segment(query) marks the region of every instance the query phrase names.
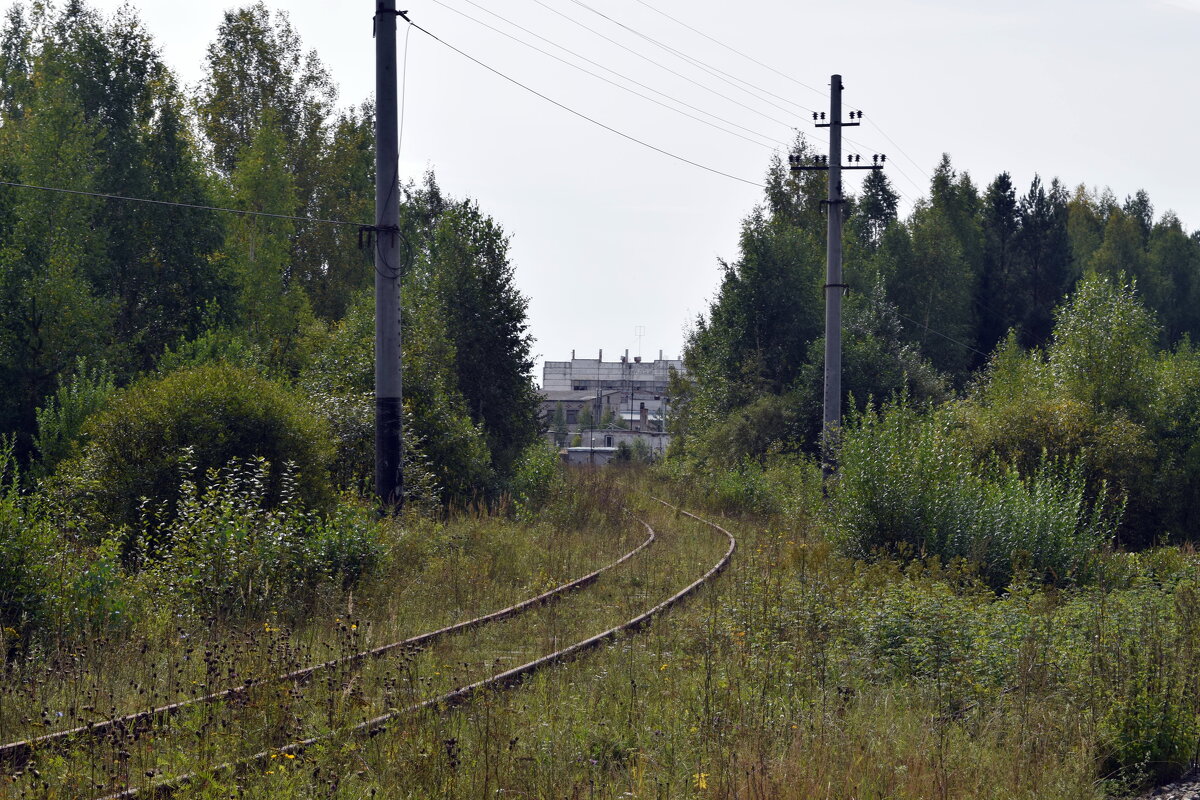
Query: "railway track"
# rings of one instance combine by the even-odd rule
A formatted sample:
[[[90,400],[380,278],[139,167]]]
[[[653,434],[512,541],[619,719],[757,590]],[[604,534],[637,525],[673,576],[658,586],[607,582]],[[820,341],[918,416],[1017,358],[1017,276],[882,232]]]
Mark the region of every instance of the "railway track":
[[[711,581],[727,566],[737,544],[732,535],[717,525],[659,500],[663,505],[711,527],[728,541],[722,555],[698,578],[660,600],[662,587],[649,584],[668,559],[680,557],[657,547],[642,559],[635,559],[662,537],[643,520],[648,536],[639,546],[598,570],[499,611],[396,642],[277,676],[273,681],[245,684],[147,711],[110,719],[97,724],[0,747],[1,763],[28,768],[42,753],[64,752],[73,746],[81,760],[116,766],[117,775],[90,785],[109,789],[104,799],[167,796],[204,776],[240,770],[276,758],[296,757],[317,743],[338,737],[375,736],[405,717],[422,710],[447,708],[466,703],[482,692],[513,686],[541,669],[572,659],[626,632],[637,630]],[[276,704],[287,712],[276,716],[277,742],[249,753],[229,745],[264,740],[263,730],[247,731],[243,719],[259,719]],[[639,611],[594,635],[562,645],[560,631],[629,612]],[[323,690],[305,695],[301,688],[325,674]],[[217,739],[218,759],[204,753],[205,743]],[[166,730],[160,724],[177,715],[187,721]],[[567,607],[551,602],[573,593],[575,597]],[[377,662],[390,663],[391,667],[371,668]],[[329,709],[328,719],[322,719],[321,707]],[[576,590],[597,587],[581,595]],[[456,647],[450,641],[467,639]]]
[[[353,665],[369,659],[375,659],[400,651],[427,647],[442,638],[510,618],[532,608],[552,602],[566,594],[589,586],[607,572],[623,564],[651,545],[656,538],[653,530],[643,523],[648,535],[644,541],[609,564],[542,593],[496,611],[401,640],[275,676],[270,682],[299,684],[307,682],[320,672]],[[91,724],[53,733],[0,745],[0,768],[10,773],[22,770],[35,752],[53,752],[83,737],[101,738],[117,732],[127,735],[143,732],[165,719],[202,705],[244,698],[253,688],[262,686],[265,681],[257,680],[147,710],[130,713]]]

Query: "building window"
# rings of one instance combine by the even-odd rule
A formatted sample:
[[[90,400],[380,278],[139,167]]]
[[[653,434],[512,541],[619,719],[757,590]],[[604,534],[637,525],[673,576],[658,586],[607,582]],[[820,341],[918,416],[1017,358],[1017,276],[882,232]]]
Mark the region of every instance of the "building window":
[[[573,390],[578,391],[583,391],[588,388],[586,384],[573,384]]]
[[[566,421],[568,425],[573,425],[577,423],[578,419],[578,410],[574,409],[570,409],[566,411]]]
[[[605,447],[613,447],[613,437],[610,435],[605,435]]]

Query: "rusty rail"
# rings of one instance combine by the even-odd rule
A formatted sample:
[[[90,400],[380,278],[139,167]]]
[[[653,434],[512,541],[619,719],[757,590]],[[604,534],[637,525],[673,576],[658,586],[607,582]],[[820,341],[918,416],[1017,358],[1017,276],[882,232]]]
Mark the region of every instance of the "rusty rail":
[[[253,687],[267,683],[303,683],[319,671],[383,656],[394,651],[419,649],[441,638],[515,616],[534,607],[550,603],[565,594],[591,585],[602,575],[632,558],[653,543],[656,537],[651,527],[642,521],[648,533],[647,538],[638,546],[607,565],[538,595],[494,612],[371,649],[317,664],[267,679],[253,681],[208,694],[78,727],[33,738],[0,745],[0,767],[12,772],[22,770],[38,750],[54,748],[77,738],[86,736],[99,737],[114,731],[149,731],[156,721],[172,716],[192,707],[232,699],[245,695]]]
[[[310,738],[277,748],[266,749],[245,758],[219,764],[204,771],[174,776],[149,787],[128,789],[102,797],[97,800],[130,800],[134,798],[165,798],[202,776],[232,771],[282,755],[299,755],[311,746],[337,735],[374,736],[384,731],[391,722],[419,711],[432,708],[451,708],[465,703],[484,690],[508,688],[518,685],[527,677],[549,666],[567,661],[625,633],[635,631],[645,626],[656,616],[668,610],[716,578],[728,565],[736,549],[736,538],[721,526],[656,498],[652,498],[663,505],[710,527],[727,537],[729,545],[722,558],[700,577],[683,589],[641,614],[617,626],[517,667],[402,709],[394,710],[338,732]],[[653,539],[654,531],[645,521],[641,522],[652,533],[643,548]]]

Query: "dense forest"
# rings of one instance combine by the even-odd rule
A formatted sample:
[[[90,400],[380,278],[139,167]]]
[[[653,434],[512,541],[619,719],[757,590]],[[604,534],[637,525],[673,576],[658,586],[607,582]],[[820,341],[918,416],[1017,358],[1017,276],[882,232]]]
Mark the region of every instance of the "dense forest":
[[[1158,217],[1144,190],[1126,198],[1037,178],[1021,193],[1007,172],[997,176],[982,190],[945,155],[933,172],[928,198],[918,202],[907,219],[897,218],[898,197],[884,171],[872,171],[848,203],[845,231],[846,300],[843,385],[848,449],[866,417],[923,408],[939,419],[971,466],[1012,465],[1029,476],[1048,460],[1069,460],[1083,470],[1091,498],[1105,497],[1124,508],[1119,541],[1132,546],[1196,537],[1200,499],[1200,358],[1191,341],[1200,333],[1200,233],[1190,233],[1170,211]],[[737,260],[725,264],[718,295],[690,330],[684,359],[691,377],[677,381],[674,455],[702,468],[725,469],[769,461],[774,454],[813,454],[820,434],[823,375],[824,174],[790,172],[778,157],[769,168],[764,200],[743,222]],[[793,154],[812,155],[802,138]]]
[[[361,488],[372,471],[373,270],[356,226],[307,221],[315,219],[364,224],[374,218],[373,106],[338,107],[333,80],[314,51],[307,53],[286,15],[257,4],[227,12],[206,53],[203,80],[190,91],[181,87],[133,9],[127,7],[108,18],[76,0],[63,6],[15,4],[8,11],[0,43],[0,178],[11,183],[281,215],[283,219],[0,186],[0,430],[29,477],[57,475],[70,484],[99,479],[106,519],[133,522],[138,496],[161,498],[178,476],[143,467],[178,464],[182,447],[190,446],[200,475],[235,456],[261,455],[277,465],[294,460],[315,497],[338,488]],[[415,500],[442,503],[492,498],[503,490],[520,453],[537,435],[537,423],[525,299],[514,286],[505,232],[472,201],[446,197],[431,173],[404,188],[404,373],[411,490]],[[204,418],[217,406],[249,415],[240,422]],[[205,435],[230,424],[238,431],[216,438]],[[265,383],[252,389],[239,369]]]

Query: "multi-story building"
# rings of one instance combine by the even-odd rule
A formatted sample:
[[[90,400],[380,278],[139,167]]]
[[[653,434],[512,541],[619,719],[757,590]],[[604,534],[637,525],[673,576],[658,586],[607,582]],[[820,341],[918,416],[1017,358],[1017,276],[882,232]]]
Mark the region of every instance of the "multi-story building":
[[[669,405],[669,386],[671,370],[683,372],[683,362],[679,359],[664,359],[660,350],[658,359],[648,363],[639,357],[630,358],[627,350],[618,361],[604,362],[602,349],[596,359],[576,357],[573,350],[571,361],[547,361],[544,365],[542,387],[542,416],[549,423],[561,403],[568,430],[578,432],[585,407],[590,414],[593,426],[598,427],[603,419],[610,418],[620,427],[635,431],[663,432]]]
[[[639,391],[661,395],[667,394],[671,368],[683,373],[683,361],[678,359],[663,359],[661,350],[656,361],[644,362],[639,355],[630,359],[627,349],[619,361],[604,362],[602,349],[596,359],[576,358],[573,350],[571,361],[548,361],[544,363],[542,391]]]

